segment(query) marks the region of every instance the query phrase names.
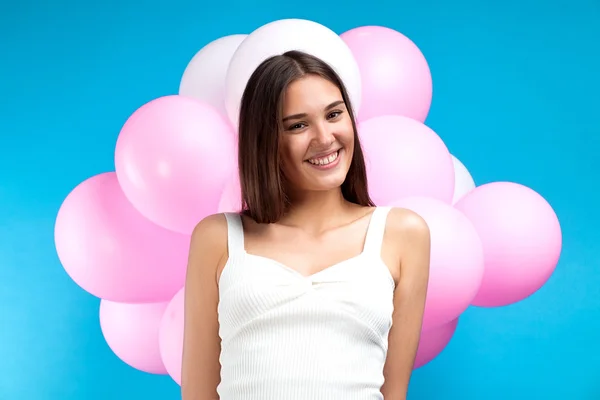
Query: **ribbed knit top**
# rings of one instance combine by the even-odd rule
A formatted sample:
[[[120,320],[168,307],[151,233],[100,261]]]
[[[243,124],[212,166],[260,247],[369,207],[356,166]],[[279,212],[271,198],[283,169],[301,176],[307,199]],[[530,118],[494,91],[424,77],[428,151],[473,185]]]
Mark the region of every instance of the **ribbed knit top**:
[[[304,276],[299,272],[270,258],[250,254],[245,251],[243,228],[239,214],[227,213],[229,258],[219,280],[219,334],[221,338],[221,380],[217,390],[221,400],[383,400],[380,389],[384,381],[383,371],[388,345],[388,335],[392,322],[394,282],[389,270],[381,258],[381,248],[389,207],[378,207],[373,212],[369,224],[363,250],[359,255],[333,265],[310,276]]]

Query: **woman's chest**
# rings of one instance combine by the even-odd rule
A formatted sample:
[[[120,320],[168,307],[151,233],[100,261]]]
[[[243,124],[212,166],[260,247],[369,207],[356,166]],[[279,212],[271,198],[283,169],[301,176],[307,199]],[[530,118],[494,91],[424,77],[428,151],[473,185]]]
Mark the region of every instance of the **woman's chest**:
[[[294,318],[309,315],[326,320],[349,318],[363,322],[374,331],[388,330],[393,306],[394,281],[385,264],[380,260],[362,255],[337,263],[312,274],[304,275],[289,266],[264,257],[245,254],[226,267],[220,280],[219,289],[220,294],[219,311],[220,324],[224,332],[231,332],[254,321],[267,318]]]

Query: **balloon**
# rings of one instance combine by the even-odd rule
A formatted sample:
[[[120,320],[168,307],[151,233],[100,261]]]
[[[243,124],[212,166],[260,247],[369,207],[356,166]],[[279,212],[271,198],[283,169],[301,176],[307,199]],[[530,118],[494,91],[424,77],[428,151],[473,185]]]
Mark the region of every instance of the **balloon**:
[[[239,178],[239,174],[235,174],[229,181],[226,185],[219,203],[218,212],[222,213],[225,212],[240,212],[242,207],[241,204],[241,190]]]
[[[362,121],[372,118],[385,115],[399,115],[409,117],[424,123],[429,111],[432,99],[432,78],[428,64],[424,56],[416,45],[404,35],[392,29],[379,26],[363,26],[344,32],[341,37],[351,50],[359,66],[362,84],[362,95],[361,108],[357,120]]]
[[[179,94],[199,99],[216,108],[222,116],[227,117],[227,112],[225,108],[224,97],[226,73],[231,59],[235,51],[239,45],[247,36],[242,34],[225,36],[211,42],[202,48],[192,59],[187,66],[185,70],[180,83]]]
[[[175,382],[181,385],[181,371],[184,331],[184,288],[176,294],[168,305],[161,321],[159,339],[161,356],[166,369]]]
[[[451,156],[445,144],[435,132],[420,122],[406,117],[398,116],[381,116],[359,123],[358,129],[362,146],[364,150],[370,194],[374,202],[379,205],[387,205],[398,199],[410,196],[423,196],[436,198],[450,204],[454,190],[454,170]]]
[[[168,301],[184,285],[188,252],[190,240],[189,236],[166,230],[145,219],[127,200],[121,190],[114,171],[97,175],[82,182],[66,197],[58,213],[55,226],[55,245],[60,260],[67,273],[82,288],[95,296],[113,301],[134,303]]]
[[[138,109],[128,120],[122,129],[118,138],[115,154],[116,173],[126,196],[141,213],[155,223],[173,231],[190,234],[197,223],[205,217],[216,212],[222,191],[235,166],[231,160],[235,154],[233,135],[227,122],[214,108],[198,100],[180,96],[166,96],[152,101]]]
[[[469,218],[477,230],[482,241],[485,260],[485,271],[481,287],[472,304],[478,306],[491,307],[508,305],[524,299],[538,290],[549,278],[557,265],[562,246],[562,235],[558,218],[546,200],[533,190],[522,185],[510,182],[496,182],[483,185],[476,188],[460,200],[455,206]]]
[[[452,204],[454,204],[468,193],[475,188],[475,183],[469,172],[462,162],[457,158],[453,154],[452,157],[455,174],[455,182],[454,193],[453,197]]]
[[[427,331],[435,327],[443,325],[456,318],[465,311],[478,292],[484,275],[484,261],[482,243],[475,228],[468,218],[448,204],[436,199],[419,197],[410,197],[394,202],[394,206],[407,208],[417,213],[425,220],[429,227],[431,239],[431,253],[428,289],[422,330]]]
[[[109,347],[125,363],[139,370],[154,374],[168,374],[162,360],[159,348],[159,332],[160,322],[168,303],[130,304],[112,302],[105,300],[100,301],[100,324],[103,335]]]
[[[254,70],[266,59],[272,56],[281,54],[290,50],[298,50],[303,51],[319,58],[328,64],[337,72],[347,89],[355,112],[360,109],[361,93],[360,72],[357,64],[349,48],[337,34],[328,28],[315,22],[301,19],[282,19],[264,25],[254,31],[240,44],[231,61],[227,72],[225,102],[230,120],[237,128],[241,98],[247,83]]]
[[[450,342],[456,330],[458,323],[458,318],[444,324],[421,334],[416,357],[413,369],[419,368],[430,362],[440,354]]]

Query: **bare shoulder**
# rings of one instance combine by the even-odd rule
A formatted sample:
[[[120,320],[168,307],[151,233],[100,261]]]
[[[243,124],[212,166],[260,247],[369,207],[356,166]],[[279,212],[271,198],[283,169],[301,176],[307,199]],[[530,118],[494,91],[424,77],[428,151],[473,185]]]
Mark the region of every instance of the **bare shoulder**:
[[[200,264],[216,268],[220,265],[222,260],[227,258],[227,236],[228,232],[226,216],[221,213],[207,216],[196,225],[191,235],[190,250],[190,263],[189,268],[194,268],[195,265]]]
[[[192,244],[198,244],[198,245],[207,243],[214,244],[221,243],[227,236],[227,223],[225,215],[222,213],[210,215],[201,220],[195,227],[191,236]]]
[[[387,219],[386,224],[382,254],[384,260],[388,266],[396,284],[398,285],[401,279],[401,275],[413,268],[412,265],[428,265],[430,252],[430,233],[429,228],[425,220],[417,213],[408,209],[395,207],[390,209]]]
[[[386,233],[399,240],[397,243],[404,243],[407,241],[413,244],[421,242],[429,242],[430,238],[430,234],[429,227],[425,220],[417,213],[411,210],[403,208],[394,207],[390,209],[386,225]]]

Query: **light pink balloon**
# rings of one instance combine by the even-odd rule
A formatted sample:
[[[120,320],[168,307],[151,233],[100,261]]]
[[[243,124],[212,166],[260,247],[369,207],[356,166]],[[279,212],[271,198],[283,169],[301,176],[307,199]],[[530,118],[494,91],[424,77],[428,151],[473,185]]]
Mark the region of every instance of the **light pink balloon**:
[[[375,117],[385,115],[400,115],[412,118],[421,122],[425,121],[430,109],[432,98],[432,76],[427,62],[421,51],[412,41],[402,34],[389,28],[378,26],[363,26],[345,32],[340,36],[352,52],[359,66],[362,85],[362,98],[361,107],[358,114],[358,120],[362,121]]]
[[[545,199],[533,190],[522,185],[510,182],[496,182],[479,186],[462,198],[455,206],[471,220],[478,232],[483,244],[485,260],[485,272],[481,288],[472,303],[477,306],[492,307],[508,305],[524,299],[542,287],[552,274],[558,262],[562,247],[562,235],[559,221],[553,209]]]
[[[68,275],[83,289],[98,297],[114,301],[134,303],[168,301],[184,284],[190,238],[186,235],[169,231],[154,224],[142,216],[125,197],[120,188],[115,173],[111,172],[97,175],[82,182],[66,197],[58,213],[55,226],[55,245],[60,260]]]
[[[116,145],[115,160],[117,176],[126,196],[142,214],[157,224],[178,232],[189,234],[201,219],[216,212],[223,188],[232,171],[234,155],[234,143],[233,134],[227,120],[213,107],[195,99],[175,95],[158,98],[146,104],[133,113],[122,128]]]
[[[466,167],[459,159],[452,155],[454,165],[455,175],[455,186],[452,204],[456,204],[461,198],[476,187],[474,180]]]
[[[420,368],[433,360],[446,348],[453,336],[456,330],[458,323],[458,318],[439,326],[421,334],[416,357],[413,369]]]
[[[403,116],[381,116],[362,122],[358,127],[361,143],[364,150],[370,195],[377,205],[388,205],[395,200],[410,196],[423,196],[435,198],[450,204],[453,198],[455,177],[452,157],[442,139],[430,128],[418,121]]]
[[[161,357],[168,373],[176,383],[181,384],[181,370],[184,334],[184,289],[181,289],[173,298],[167,307],[161,322],[159,338]]]
[[[240,212],[241,208],[241,191],[239,179],[239,175],[235,174],[236,175],[232,176],[226,185],[221,198],[218,209],[219,212]]]
[[[482,282],[484,271],[484,261],[482,244],[475,228],[466,216],[451,206],[436,199],[420,197],[412,197],[397,201],[392,205],[409,209],[420,215],[428,223],[431,239],[430,273],[423,325],[423,332],[445,324],[455,319],[466,310],[477,294]]]
[[[214,40],[202,47],[192,58],[185,69],[180,82],[179,90],[179,94],[198,99],[212,105],[219,111],[222,116],[227,117],[224,100],[225,90],[225,81],[229,64],[234,53],[247,35],[243,34],[235,34],[221,37]]]
[[[141,371],[154,374],[168,374],[162,360],[159,348],[159,332],[160,322],[168,303],[131,304],[119,303],[102,300],[100,304],[100,324],[103,335],[109,347],[125,363]]]

